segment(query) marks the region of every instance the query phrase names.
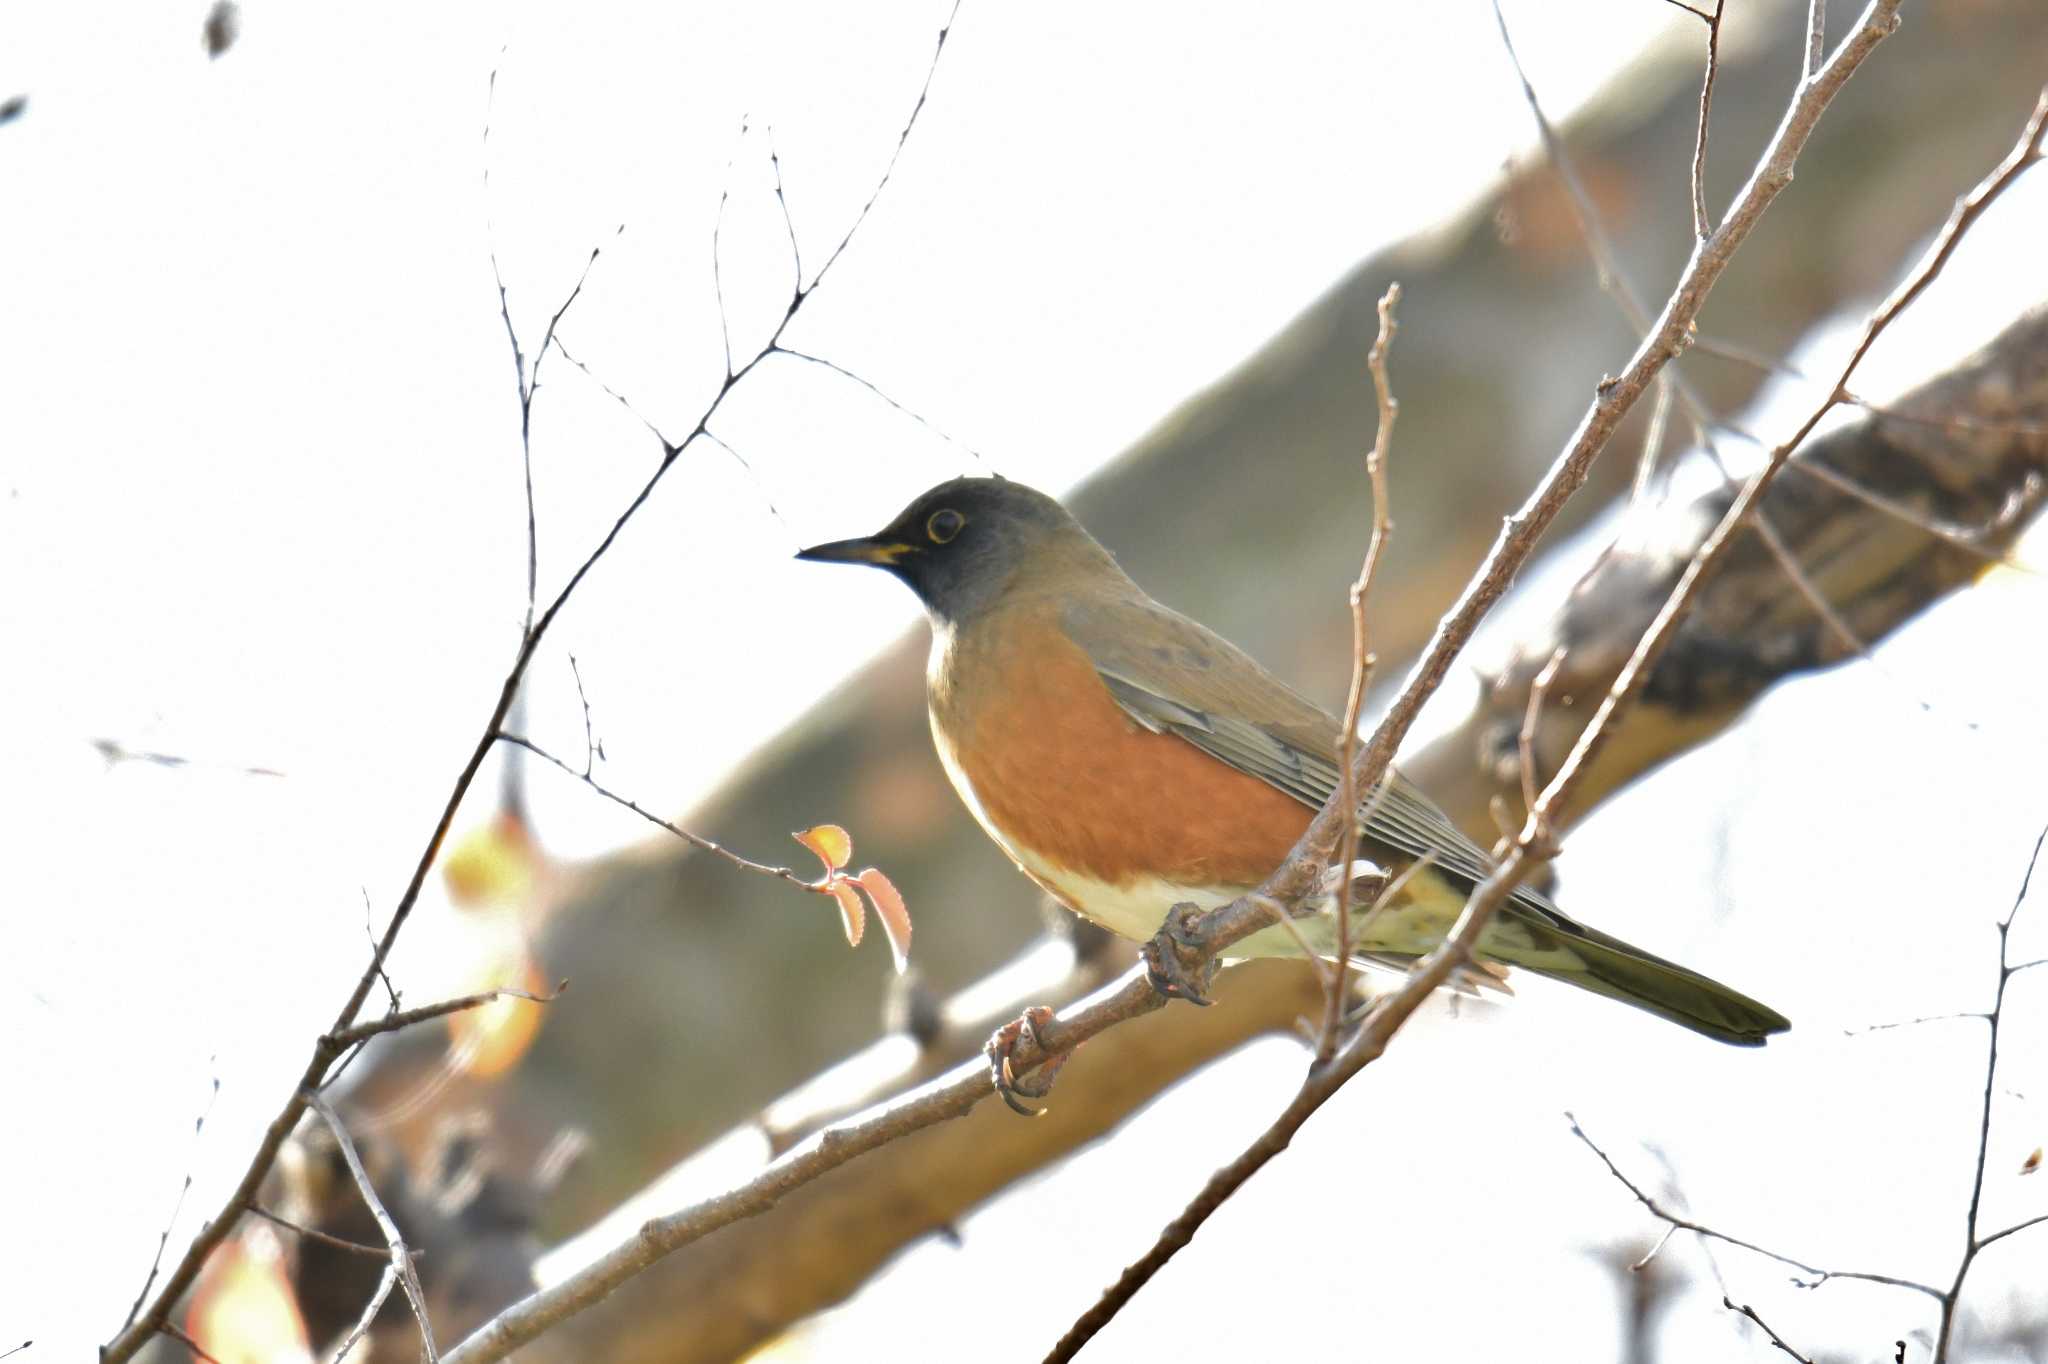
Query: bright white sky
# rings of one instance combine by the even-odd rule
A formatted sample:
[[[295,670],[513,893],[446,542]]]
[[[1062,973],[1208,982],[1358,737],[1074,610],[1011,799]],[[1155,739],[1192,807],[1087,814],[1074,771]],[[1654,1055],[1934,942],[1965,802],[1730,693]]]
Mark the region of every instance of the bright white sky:
[[[779,317],[791,269],[767,166],[771,127],[806,268],[815,272],[887,162],[946,5],[291,6],[254,0],[235,49],[209,64],[197,4],[16,7],[0,16],[0,97],[26,92],[27,114],[0,132],[0,635],[13,643],[0,737],[12,933],[0,972],[0,1088],[14,1103],[11,1208],[0,1340],[36,1337],[38,1358],[75,1358],[119,1324],[186,1169],[198,1177],[173,1245],[217,1202],[364,958],[364,895],[381,924],[504,671],[526,603],[516,404],[488,261],[489,222],[528,350],[596,243],[606,250],[563,333],[578,355],[672,435],[686,430],[722,371],[709,239],[724,184],[726,302],[743,356]],[[787,340],[852,367],[1011,476],[1065,488],[1266,338],[1362,256],[1466,203],[1532,135],[1484,6],[1013,6],[970,0],[894,184]],[[1436,1357],[1540,1356],[1612,1312],[1590,1263],[1558,1261],[1542,1226],[1601,1199],[1586,1245],[1638,1225],[1563,1140],[1557,1110],[1578,1102],[1619,1150],[1661,1141],[1697,1205],[1761,1219],[1810,1179],[1777,1180],[1816,1076],[1890,1142],[1955,1110],[1900,1083],[1935,1041],[1831,1041],[1828,1021],[1762,1059],[1673,1040],[1537,987],[1545,1029],[1435,1030],[1310,1129],[1285,1178],[1326,1172],[1383,1112],[1408,1115],[1400,1175],[1378,1147],[1360,1172],[1364,1257],[1398,1303],[1420,1266],[1547,1256],[1523,1287],[1505,1275],[1463,1341],[1428,1338]],[[748,379],[716,426],[755,472],[708,445],[692,450],[577,598],[532,676],[533,730],[572,752],[582,733],[564,651],[579,657],[616,788],[676,811],[913,616],[907,596],[787,563],[796,544],[869,528],[930,482],[976,466],[956,447],[830,372],[778,360]],[[2005,683],[2034,663],[2010,598],[1986,592],[1906,633],[1877,669],[1788,688],[1750,731],[1648,784],[1635,838],[1710,780],[1743,790],[1757,825],[1811,827],[1810,847],[1861,846],[1932,786],[1996,793],[2043,723]],[[818,1328],[844,1357],[888,1304],[979,1304],[970,1276],[1097,1233],[1090,1205],[1119,1198],[1120,1244],[1036,1294],[1018,1339],[1038,1349],[1294,1082],[1296,1061],[1276,1047],[1252,1052],[1146,1115],[1141,1170],[1102,1150],[970,1223],[967,1252],[921,1247],[883,1287]],[[1820,964],[1851,978],[1825,1002],[1849,1021],[1958,1008],[1978,995],[1903,996],[1896,959],[1805,908],[1925,895],[1924,872],[1842,855],[1794,894],[1782,852],[1738,858],[1708,838],[1671,852],[1668,949],[1736,972],[1762,998],[1797,1001]],[[580,561],[657,453],[637,424],[558,357],[550,360],[534,430],[543,595]],[[1510,5],[1523,60],[1554,111],[1565,111],[1682,14],[1645,0]],[[1941,907],[1975,922],[2009,894],[2039,804],[1995,795]],[[1867,1185],[1817,1193],[1790,1232],[1811,1255],[1897,1264]],[[587,792],[541,780],[535,805],[550,848],[575,857],[643,836]],[[1804,809],[1748,772],[1821,733],[1854,808]],[[1628,905],[1597,850],[1631,834],[1596,821],[1573,846],[1576,903]],[[1390,1350],[1413,1353],[1419,1328],[1347,1282],[1313,1282]],[[1982,985],[1983,942],[1931,935],[1922,969],[1945,989]],[[1235,1211],[1206,1240],[1272,1234],[1313,1194],[1308,1183]],[[1730,898],[1780,906],[1771,937],[1715,938],[1715,879]],[[1848,705],[1933,773],[1900,787],[1898,749],[1841,742]],[[104,766],[90,740],[186,755],[190,767]],[[2011,272],[2040,253],[1984,247],[2006,300],[2044,296]],[[2042,219],[2038,192],[1986,224],[2019,247]],[[1846,1329],[1848,1291],[1796,1299],[1814,1329]],[[1121,1331],[1201,1289],[1168,1276]],[[1249,1354],[1272,1325],[1223,1322],[1216,1348]],[[1411,1195],[1450,1188],[1451,1216],[1419,1224]],[[1701,1313],[1702,1357],[1726,1357],[1735,1333]],[[216,1075],[224,1085],[202,1140],[190,1135]],[[481,142],[491,68],[500,68],[491,144]],[[1773,1273],[1743,1264],[1744,1292],[1776,1292]],[[415,948],[446,931],[427,905]],[[1982,300],[1960,283],[1930,307]],[[416,950],[409,992],[432,993]],[[1975,1074],[1967,1047],[1943,1083]]]

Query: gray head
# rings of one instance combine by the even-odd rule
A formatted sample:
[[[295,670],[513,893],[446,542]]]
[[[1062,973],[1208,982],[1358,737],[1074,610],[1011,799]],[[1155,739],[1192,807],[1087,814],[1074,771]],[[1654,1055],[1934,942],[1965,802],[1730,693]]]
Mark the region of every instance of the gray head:
[[[1112,558],[1056,500],[1024,485],[999,478],[957,478],[928,489],[881,530],[870,536],[818,545],[799,551],[798,558],[812,561],[862,563],[883,568],[909,585],[937,621],[959,623],[986,607],[1017,581],[1018,574],[1052,574],[1076,566],[1106,566],[1116,572]]]

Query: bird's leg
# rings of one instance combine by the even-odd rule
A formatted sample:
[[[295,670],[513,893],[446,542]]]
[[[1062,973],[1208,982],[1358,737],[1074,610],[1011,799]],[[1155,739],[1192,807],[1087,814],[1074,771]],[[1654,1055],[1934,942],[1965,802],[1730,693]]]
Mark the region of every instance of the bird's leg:
[[[1144,945],[1141,954],[1150,983],[1158,993],[1169,1000],[1182,999],[1204,1007],[1213,1002],[1206,993],[1216,968],[1215,961],[1207,953],[1207,943],[1195,926],[1202,912],[1199,906],[1184,901],[1172,907],[1157,934]]]
[[[1020,1115],[1034,1117],[1042,1115],[1045,1109],[1032,1107],[1021,1100],[1042,1100],[1049,1094],[1059,1072],[1076,1048],[1053,1051],[1045,1041],[1045,1034],[1055,1017],[1052,1010],[1044,1006],[1033,1006],[995,1032],[983,1049],[989,1060],[993,1087],[1006,1105]],[[1027,1043],[1043,1052],[1050,1053],[1028,1080],[1021,1078],[1014,1065],[1014,1053],[1019,1044]]]

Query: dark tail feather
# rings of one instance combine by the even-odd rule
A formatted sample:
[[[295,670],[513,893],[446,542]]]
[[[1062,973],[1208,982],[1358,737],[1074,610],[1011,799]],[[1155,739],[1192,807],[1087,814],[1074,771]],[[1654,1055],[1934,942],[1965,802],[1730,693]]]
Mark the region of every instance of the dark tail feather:
[[[1514,961],[1516,953],[1488,952],[1544,976],[1623,1002],[1709,1037],[1734,1045],[1761,1046],[1769,1036],[1789,1030],[1790,1022],[1771,1008],[1700,974],[1542,909],[1531,912],[1519,904],[1510,904],[1507,915],[1536,937],[1539,948],[1562,948],[1578,960],[1571,968],[1552,961]]]

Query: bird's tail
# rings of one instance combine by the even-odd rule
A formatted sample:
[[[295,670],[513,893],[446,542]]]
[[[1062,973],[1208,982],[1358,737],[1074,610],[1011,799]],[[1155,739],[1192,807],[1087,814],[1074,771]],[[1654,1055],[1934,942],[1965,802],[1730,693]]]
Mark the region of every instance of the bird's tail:
[[[1772,1009],[1716,981],[1571,920],[1551,908],[1528,905],[1518,900],[1502,908],[1501,919],[1511,928],[1496,942],[1489,933],[1480,946],[1485,954],[1536,973],[1633,1006],[1704,1035],[1733,1045],[1760,1046],[1772,1035],[1790,1029],[1789,1021]]]

